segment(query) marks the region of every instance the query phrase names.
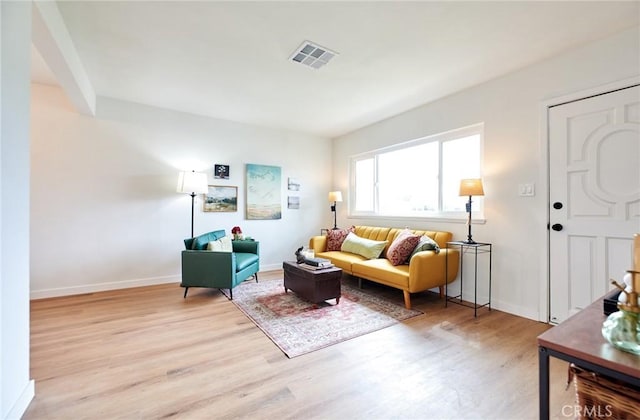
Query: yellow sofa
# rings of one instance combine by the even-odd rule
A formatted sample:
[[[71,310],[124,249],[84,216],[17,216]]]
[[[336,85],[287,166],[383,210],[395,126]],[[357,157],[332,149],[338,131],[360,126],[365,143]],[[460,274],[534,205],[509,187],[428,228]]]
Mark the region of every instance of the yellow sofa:
[[[396,228],[365,226],[355,226],[355,234],[360,237],[378,241],[388,241],[380,258],[369,260],[359,255],[341,251],[327,251],[327,237],[323,235],[311,237],[308,247],[315,252],[314,256],[331,260],[334,265],[340,268],[345,272],[356,277],[376,282],[402,290],[404,294],[404,300],[406,308],[411,309],[410,294],[438,287],[440,291],[440,296],[444,297],[444,285],[456,280],[459,263],[459,250],[447,249],[447,242],[452,241],[452,233],[443,231],[432,231],[412,230],[413,233],[428,236],[436,242],[441,247],[439,254],[432,250],[418,252],[411,259],[409,265],[400,265],[394,266],[386,257],[386,253],[389,246],[400,232],[405,229]]]

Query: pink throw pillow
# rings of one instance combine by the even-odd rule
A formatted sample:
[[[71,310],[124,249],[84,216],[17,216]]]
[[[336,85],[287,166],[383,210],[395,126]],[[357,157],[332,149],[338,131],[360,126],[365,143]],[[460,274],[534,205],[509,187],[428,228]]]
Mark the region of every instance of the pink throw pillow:
[[[405,263],[419,242],[420,240],[420,235],[417,235],[408,230],[403,230],[396,238],[389,247],[386,254],[388,260],[395,266]]]
[[[355,232],[355,227],[353,226],[348,229],[335,229],[327,231],[327,251],[340,251],[342,244],[347,236],[351,232]]]

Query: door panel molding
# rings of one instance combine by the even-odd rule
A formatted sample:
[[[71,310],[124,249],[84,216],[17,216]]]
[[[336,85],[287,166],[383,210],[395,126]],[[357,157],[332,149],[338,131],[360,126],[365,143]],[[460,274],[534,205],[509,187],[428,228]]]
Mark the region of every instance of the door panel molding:
[[[539,103],[539,138],[541,154],[539,163],[543,174],[543,182],[539,190],[542,195],[546,197],[546,215],[548,229],[539,231],[541,235],[537,237],[540,243],[545,242],[546,251],[541,254],[539,263],[543,268],[540,273],[539,290],[538,320],[542,322],[549,322],[550,294],[550,275],[549,271],[550,249],[550,225],[552,208],[549,194],[550,188],[550,179],[549,170],[550,166],[549,155],[550,138],[549,133],[549,110],[553,107],[613,92],[635,86],[640,84],[640,75],[596,86],[543,100]],[[629,204],[627,212],[633,217],[640,218],[640,202]],[[625,112],[630,115],[629,120],[640,120],[640,107],[629,107]]]

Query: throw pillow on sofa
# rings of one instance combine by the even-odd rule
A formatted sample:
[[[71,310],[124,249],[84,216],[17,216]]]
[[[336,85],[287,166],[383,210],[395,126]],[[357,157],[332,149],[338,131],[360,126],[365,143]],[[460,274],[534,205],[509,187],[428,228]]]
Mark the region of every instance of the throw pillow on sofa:
[[[362,256],[368,259],[374,259],[378,258],[384,249],[388,242],[386,241],[377,241],[364,238],[358,236],[354,233],[350,231],[341,246],[341,251],[348,252]]]
[[[409,257],[409,260],[418,252],[422,251],[433,250],[436,254],[440,252],[440,248],[438,244],[432,239],[425,235],[420,237],[420,241],[419,242]]]
[[[355,231],[355,227],[353,226],[348,229],[335,229],[327,231],[327,251],[340,251],[343,243],[348,234]]]
[[[418,244],[422,236],[413,233],[407,229],[406,229],[399,233],[388,249],[386,255],[388,260],[395,266],[405,264],[412,253]]]

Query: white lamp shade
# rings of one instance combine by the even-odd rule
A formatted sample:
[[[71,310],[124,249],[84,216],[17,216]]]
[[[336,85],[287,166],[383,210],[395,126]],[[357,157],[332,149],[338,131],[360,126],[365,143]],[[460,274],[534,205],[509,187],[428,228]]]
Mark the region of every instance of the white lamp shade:
[[[459,196],[484,196],[483,185],[481,179],[462,179],[460,182]]]
[[[203,194],[208,192],[207,174],[203,173],[198,173],[193,171],[191,172],[180,172],[178,177],[177,192],[182,193],[190,193]]]
[[[328,200],[330,202],[342,202],[342,195],[341,191],[331,191],[330,193],[329,191]]]

